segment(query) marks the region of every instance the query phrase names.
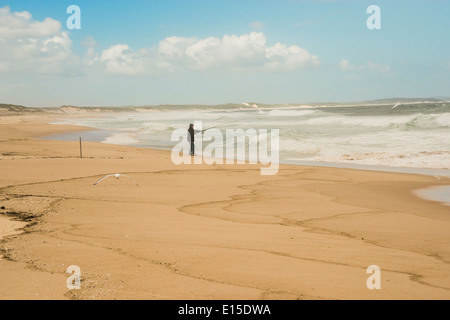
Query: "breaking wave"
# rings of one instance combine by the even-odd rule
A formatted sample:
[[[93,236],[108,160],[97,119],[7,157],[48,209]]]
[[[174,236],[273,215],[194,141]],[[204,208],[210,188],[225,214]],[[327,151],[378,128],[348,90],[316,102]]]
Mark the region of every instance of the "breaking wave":
[[[204,130],[212,127],[219,128],[225,135],[225,129],[271,129],[275,128],[280,130],[280,159],[353,163],[393,166],[428,168],[448,168],[450,164],[450,108],[444,105],[427,105],[422,107],[418,106],[402,106],[392,110],[392,106],[380,107],[363,106],[357,107],[300,108],[296,107],[270,108],[260,108],[224,110],[203,109],[193,110],[168,110],[107,115],[101,118],[81,119],[73,119],[68,123],[97,128],[109,132],[103,142],[112,144],[133,145],[171,149],[175,143],[170,141],[171,133],[176,129],[183,128],[187,129],[188,125],[196,121],[202,121]]]

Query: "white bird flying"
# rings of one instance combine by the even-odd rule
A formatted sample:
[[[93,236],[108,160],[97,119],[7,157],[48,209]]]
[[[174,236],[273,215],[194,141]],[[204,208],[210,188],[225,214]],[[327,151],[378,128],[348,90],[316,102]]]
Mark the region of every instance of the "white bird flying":
[[[128,176],[123,174],[110,174],[108,175],[107,175],[102,178],[95,183],[94,182],[94,186],[96,185],[105,179],[109,177],[114,177],[115,179],[119,179],[121,177],[126,177],[130,179],[139,187],[139,186],[136,182],[135,180]]]

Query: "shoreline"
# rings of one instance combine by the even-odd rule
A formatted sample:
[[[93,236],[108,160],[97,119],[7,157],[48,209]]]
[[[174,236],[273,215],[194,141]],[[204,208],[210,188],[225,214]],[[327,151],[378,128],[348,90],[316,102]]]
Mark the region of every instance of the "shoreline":
[[[399,166],[374,165],[357,163],[345,162],[318,161],[298,160],[281,160],[279,164],[304,166],[313,167],[320,167],[339,168],[374,171],[425,175],[440,178],[438,177],[450,178],[450,169],[440,168],[401,167]],[[39,137],[39,139],[46,140],[71,141],[78,141],[79,135],[85,132],[99,132],[94,136],[106,138],[108,134],[115,131],[107,130],[102,130],[92,127],[91,130],[75,131],[70,133],[54,134],[47,136]],[[110,143],[102,142],[103,140],[88,138],[90,139],[84,141],[103,143],[109,145],[125,146],[129,147],[138,148],[170,151],[171,149],[166,147],[148,146],[141,145],[123,144]]]
[[[0,203],[10,211],[32,213],[32,223],[26,232],[9,239],[1,247],[9,252],[8,260],[0,260],[0,266],[4,275],[0,280],[0,299],[11,299],[222,299],[450,299],[449,244],[450,217],[446,206],[419,198],[411,192],[416,189],[450,184],[450,179],[419,175],[281,164],[278,176],[259,176],[259,165],[172,165],[168,151],[89,142],[82,145],[86,158],[78,159],[78,142],[30,139],[32,133],[77,130],[73,127],[36,124],[30,123],[13,124],[2,130],[10,136],[1,142],[4,157],[0,159]],[[366,267],[378,264],[383,271],[383,290],[371,291],[366,288]],[[70,265],[80,265],[83,281],[81,290],[68,290],[66,268]],[[108,173],[126,173],[139,183],[139,188],[131,180],[110,178],[93,187],[94,182]]]
[[[310,161],[296,160],[282,160],[278,163],[281,165],[290,165],[312,167],[338,168],[389,173],[413,174],[429,176],[439,179],[443,178],[450,179],[450,169],[427,168],[401,167],[378,165],[371,165],[355,163],[341,162]],[[79,127],[86,129],[82,131],[75,131],[68,133],[61,133],[53,134],[49,136],[39,137],[39,139],[46,140],[71,141],[78,141],[78,137],[84,133],[88,132],[90,134],[89,139],[84,141],[103,143],[103,144],[155,150],[161,150],[170,152],[170,149],[162,147],[145,146],[139,145],[138,146],[122,144],[113,144],[102,142],[102,140],[92,139],[92,133],[96,137],[107,137],[107,133],[111,133],[112,131],[98,129],[91,127],[90,131],[88,127]],[[442,200],[443,197],[440,190],[436,190],[432,187],[418,190],[413,190],[412,193],[421,198],[429,201],[433,201],[450,205],[450,196]],[[72,140],[65,140],[72,137]]]
[[[447,206],[450,206],[450,185],[446,185],[442,186],[434,187],[429,187],[424,189],[416,190],[414,193],[418,196],[424,199],[437,202]]]

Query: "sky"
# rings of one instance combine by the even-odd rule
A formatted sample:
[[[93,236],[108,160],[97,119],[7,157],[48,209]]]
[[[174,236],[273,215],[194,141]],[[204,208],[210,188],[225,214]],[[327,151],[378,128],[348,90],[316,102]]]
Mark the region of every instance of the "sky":
[[[97,0],[93,1],[79,0],[0,0],[0,102],[37,107],[68,105],[87,106],[111,106],[177,104],[213,104],[249,102],[274,103],[351,102],[376,99],[450,96],[450,0],[153,0]],[[66,12],[72,4],[80,9],[79,19],[73,21],[75,11]],[[379,6],[379,17],[366,10],[372,5]],[[380,29],[368,29],[368,22],[379,22]],[[73,29],[72,24],[78,21],[81,29]]]

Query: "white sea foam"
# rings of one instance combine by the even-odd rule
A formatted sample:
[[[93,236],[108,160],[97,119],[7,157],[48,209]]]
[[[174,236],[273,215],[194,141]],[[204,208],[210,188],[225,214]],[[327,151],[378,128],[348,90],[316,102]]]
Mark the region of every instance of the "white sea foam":
[[[134,134],[128,133],[116,133],[109,136],[102,141],[103,143],[119,145],[135,145],[139,144],[139,141]]]
[[[385,165],[393,167],[409,167],[418,168],[441,169],[450,169],[450,152],[444,151],[438,151],[434,152],[410,152],[400,153],[380,152],[362,153],[346,154],[336,157],[331,157],[323,159],[319,159],[322,161],[337,162],[344,162],[371,165]]]
[[[289,117],[296,116],[300,117],[310,115],[316,112],[315,110],[307,110],[289,109],[282,109],[278,110],[272,110],[269,112],[268,113],[269,116],[278,117]]]
[[[378,117],[366,116],[362,117],[354,116],[335,116],[319,117],[306,120],[303,124],[312,125],[351,125],[355,126],[378,127],[387,127],[395,125],[407,124],[421,117],[418,115],[409,115],[407,116],[382,116]]]
[[[450,127],[450,113],[446,113],[439,115],[435,115],[436,122],[441,126],[443,126]]]
[[[152,111],[136,113],[112,114],[103,118],[75,119],[65,124],[76,124],[114,132],[102,141],[106,143],[129,145],[139,145],[170,149],[173,145],[170,139],[172,131],[179,128],[186,128],[195,121],[203,121],[203,129],[219,126],[220,130],[242,128],[266,129],[275,128],[280,129],[280,160],[294,159],[301,161],[320,161],[399,167],[434,168],[450,168],[450,112],[440,109],[426,108],[422,110],[418,107],[410,110],[406,107],[396,108],[394,114],[391,107],[379,110],[369,106],[350,108],[316,108],[309,109],[294,107],[237,110],[182,110]]]

